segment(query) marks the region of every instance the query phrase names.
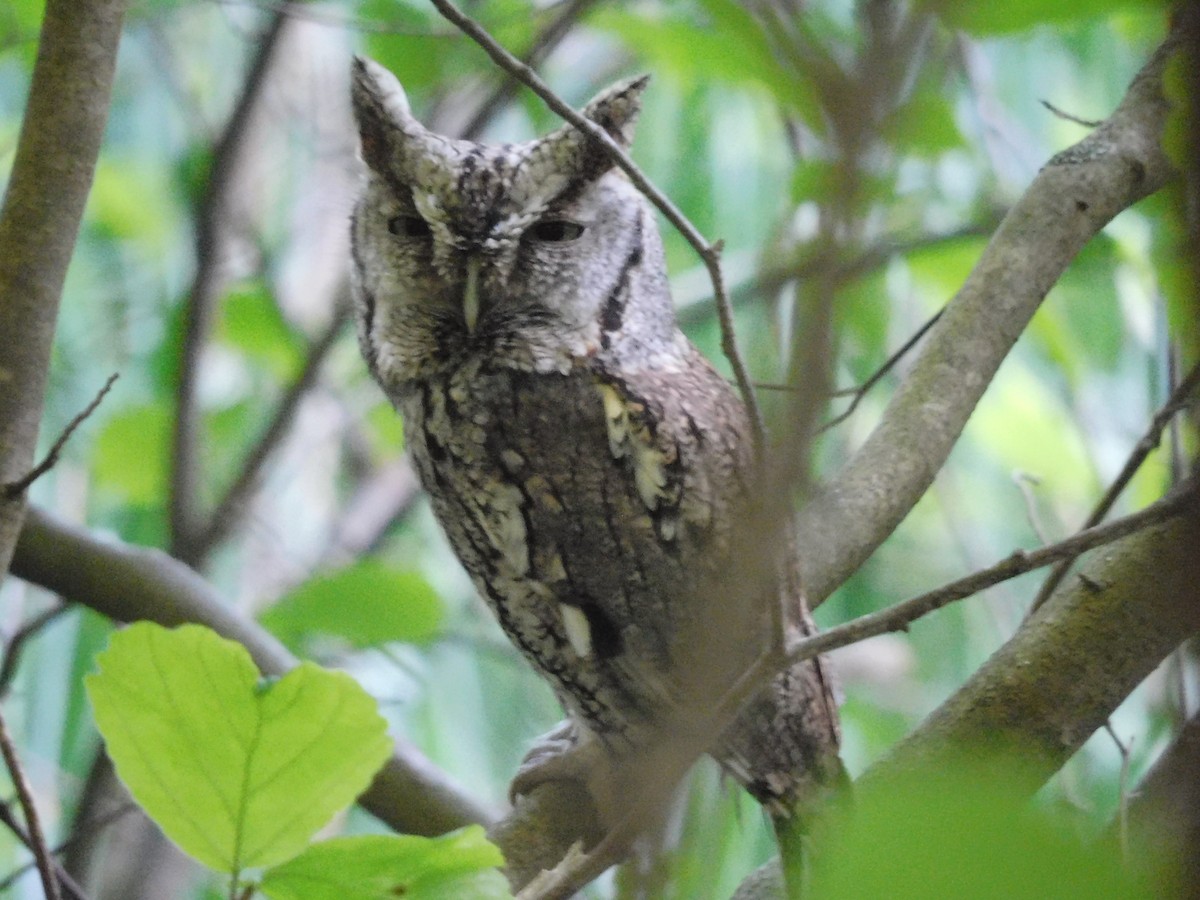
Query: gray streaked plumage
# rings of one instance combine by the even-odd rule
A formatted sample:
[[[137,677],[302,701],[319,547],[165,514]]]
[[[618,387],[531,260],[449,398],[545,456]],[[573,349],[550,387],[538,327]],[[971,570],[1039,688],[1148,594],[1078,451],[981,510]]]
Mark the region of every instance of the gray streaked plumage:
[[[676,327],[655,218],[648,204],[590,139],[569,125],[530,143],[490,146],[433,135],[413,118],[396,78],[369,60],[357,59],[353,75],[353,97],[368,174],[351,226],[359,343],[372,373],[402,415],[408,446],[450,543],[508,636],[555,689],[577,729],[574,739],[595,739],[614,756],[646,739],[681,693],[677,676],[689,648],[680,644],[722,574],[750,500],[751,445],[745,412],[735,393]],[[836,766],[836,716],[818,663],[805,663],[782,675],[748,707],[712,750],[725,767],[773,812],[786,814],[809,781],[824,782]],[[583,112],[622,144],[630,143],[645,78],[618,83],[589,103]],[[728,650],[751,662],[764,639],[763,616],[733,616],[741,633],[729,634]]]

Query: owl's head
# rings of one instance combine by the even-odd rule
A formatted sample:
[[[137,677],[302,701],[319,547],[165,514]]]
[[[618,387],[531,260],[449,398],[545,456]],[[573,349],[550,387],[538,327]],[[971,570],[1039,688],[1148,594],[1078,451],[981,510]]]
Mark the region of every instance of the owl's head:
[[[642,196],[612,166],[609,156],[594,140],[569,125],[532,142],[495,146],[450,139],[430,132],[412,116],[402,87],[390,72],[368,59],[355,59],[351,93],[368,175],[353,223],[354,274],[360,340],[369,365],[387,390],[484,355],[501,363],[539,371],[567,371],[583,359],[672,339],[674,325],[655,220]],[[582,112],[622,145],[629,146],[646,77],[618,83],[593,99]]]

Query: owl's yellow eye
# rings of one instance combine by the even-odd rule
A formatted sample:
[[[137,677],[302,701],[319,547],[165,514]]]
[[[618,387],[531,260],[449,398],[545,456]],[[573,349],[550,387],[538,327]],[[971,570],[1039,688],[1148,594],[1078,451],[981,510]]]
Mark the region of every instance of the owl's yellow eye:
[[[431,230],[427,222],[419,216],[399,215],[388,220],[387,226],[390,233],[396,236],[414,238],[427,237],[431,235]]]
[[[585,226],[567,220],[555,219],[546,219],[535,224],[530,228],[528,233],[537,240],[550,243],[567,242],[573,241],[582,235]]]

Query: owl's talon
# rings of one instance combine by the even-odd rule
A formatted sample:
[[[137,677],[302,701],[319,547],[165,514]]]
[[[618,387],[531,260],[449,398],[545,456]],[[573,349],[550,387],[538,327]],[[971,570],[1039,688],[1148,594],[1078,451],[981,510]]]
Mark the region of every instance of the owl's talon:
[[[581,784],[595,796],[598,779],[608,778],[607,754],[598,742],[570,720],[566,720],[538,739],[523,760],[509,787],[509,801],[515,803],[518,797],[528,794],[543,783],[554,781],[571,781]]]

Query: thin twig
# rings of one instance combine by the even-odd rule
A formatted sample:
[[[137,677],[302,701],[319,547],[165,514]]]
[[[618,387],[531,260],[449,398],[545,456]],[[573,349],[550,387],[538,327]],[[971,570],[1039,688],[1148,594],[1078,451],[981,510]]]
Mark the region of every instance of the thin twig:
[[[939,319],[942,314],[940,310],[929,319],[865,381],[859,387],[845,391],[840,391],[835,396],[849,393],[853,395],[850,403],[844,411],[822,426],[818,433],[831,429],[847,419],[857,408],[868,392],[890,372],[906,354],[910,352]]]
[[[134,802],[126,802],[105,814],[94,817],[75,827],[77,834],[61,842],[52,849],[52,855],[56,857],[84,838],[79,832],[85,827],[90,830],[106,827],[122,817],[139,809]],[[59,862],[55,859],[56,872],[64,892],[74,900],[86,900],[83,890],[70,876]],[[17,867],[0,881],[0,896],[7,896],[6,892],[28,871],[36,867],[36,861]],[[4,804],[0,804],[0,822],[10,828],[22,842],[28,846],[28,839],[23,830]]]
[[[1134,447],[1121,470],[1089,515],[1083,527],[1090,528],[1102,521],[1150,453],[1159,445],[1164,430],[1176,413],[1186,405],[1189,397],[1200,385],[1200,363],[1197,364],[1174,390],[1165,404],[1157,411],[1145,433]],[[1062,581],[1074,560],[1075,556],[1068,556],[1062,560],[1051,570],[1031,605],[1030,614],[1040,608]]]
[[[1123,862],[1129,862],[1129,832],[1128,828],[1129,796],[1128,786],[1132,744],[1133,739],[1127,744],[1119,738],[1109,719],[1105,721],[1104,727],[1117,748],[1121,758],[1121,762],[1118,787],[1119,793],[1119,801],[1117,818],[1118,824],[1119,845]]]
[[[1085,119],[1065,111],[1045,99],[1038,101],[1047,109],[1056,116],[1062,119],[1090,128],[1095,128],[1103,124],[1103,120],[1093,120]]]
[[[1187,505],[1196,503],[1196,484],[1172,494],[1138,512],[1106,524],[1084,529],[1062,541],[1030,551],[1016,551],[998,564],[947,584],[934,590],[795,642],[787,649],[787,664],[792,665],[838,648],[889,632],[904,630],[914,621],[929,613],[997,584],[1067,557],[1072,557],[1180,515]]]
[[[1036,536],[1043,545],[1049,543],[1049,539],[1040,515],[1038,511],[1033,489],[1041,484],[1041,479],[1031,473],[1020,470],[1016,470],[1012,475],[1012,479],[1022,497],[1025,506],[1027,519]]]
[[[72,607],[64,603],[60,603],[40,613],[20,628],[8,642],[3,662],[0,666],[0,699],[7,694],[16,672],[25,643],[37,634],[45,627]]]
[[[83,888],[75,881],[57,859],[51,859],[61,888],[69,900],[88,900]],[[5,825],[27,849],[30,845],[29,836],[13,815],[7,804],[0,803],[0,824]],[[36,867],[36,861],[18,867],[0,881],[0,896],[8,896],[6,892],[28,871]],[[80,838],[70,838],[57,846],[51,853],[56,856]],[[118,811],[121,816],[138,809],[134,803],[126,803]],[[109,821],[119,817],[110,813],[103,821],[91,820],[86,824],[108,825]]]
[[[0,749],[23,811],[28,833],[28,844],[35,857],[47,900],[63,900],[53,860],[48,850],[30,787],[18,757],[4,718],[0,712]]]
[[[567,0],[559,13],[534,40],[522,57],[522,62],[531,68],[540,64],[568,33],[577,22],[599,0]],[[481,104],[461,133],[461,137],[469,140],[477,137],[505,103],[515,94],[520,82],[511,78],[503,80]]]
[[[697,252],[709,272],[722,331],[722,349],[731,366],[753,427],[757,447],[762,450],[765,430],[748,371],[736,343],[731,306],[726,292],[720,261],[723,241],[709,243],[667,196],[655,187],[629,156],[601,126],[585,118],[558,97],[534,71],[502,47],[488,32],[446,0],[431,0],[435,8],[481,47],[495,63],[539,96],[553,112],[600,144],[629,179],[668,220]]]
[[[16,499],[33,483],[57,464],[65,446],[79,426],[96,410],[120,375],[113,373],[90,403],[69,422],[44,458],[28,473],[20,479],[4,486],[5,499]]]

